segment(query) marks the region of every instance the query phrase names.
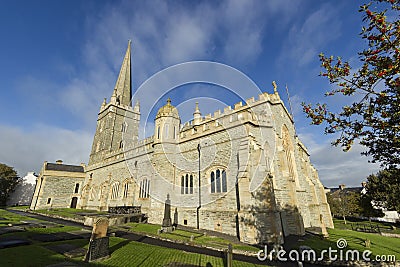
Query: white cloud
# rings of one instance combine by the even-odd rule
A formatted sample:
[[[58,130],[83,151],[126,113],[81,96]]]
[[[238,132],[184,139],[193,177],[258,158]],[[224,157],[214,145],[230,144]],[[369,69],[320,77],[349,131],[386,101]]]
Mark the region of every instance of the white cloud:
[[[379,165],[370,163],[368,162],[369,158],[359,154],[366,149],[357,143],[353,145],[352,149],[346,153],[339,147],[334,147],[328,142],[318,143],[312,134],[300,133],[299,137],[305,144],[308,148],[310,154],[311,162],[316,168],[318,171],[320,179],[325,186],[331,187],[335,187],[341,184],[345,184],[349,186],[360,186],[361,182],[366,180],[367,176],[378,171],[379,169]]]
[[[93,133],[82,131],[74,131],[55,127],[47,125],[37,125],[33,128],[28,130],[23,130],[19,128],[0,125],[0,140],[5,140],[0,143],[0,162],[15,167],[20,177],[24,176],[27,172],[32,171],[39,173],[41,167],[44,161],[54,162],[60,158],[67,164],[79,164],[83,162],[88,162]]]

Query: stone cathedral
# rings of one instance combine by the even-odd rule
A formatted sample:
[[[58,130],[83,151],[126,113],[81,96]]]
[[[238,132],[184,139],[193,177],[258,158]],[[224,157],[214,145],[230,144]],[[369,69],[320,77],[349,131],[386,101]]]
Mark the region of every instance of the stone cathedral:
[[[170,98],[158,111],[154,121],[154,135],[139,141],[140,106],[138,101],[132,105],[131,66],[131,49],[129,43],[115,87],[108,102],[105,98],[98,114],[97,125],[88,164],[79,166],[64,164],[61,160],[54,163],[44,162],[36,184],[30,209],[65,208],[69,207],[82,209],[103,210],[117,206],[140,206],[142,213],[147,215],[149,223],[161,224],[164,216],[164,204],[167,199],[171,204],[171,218],[175,224],[219,232],[234,236],[249,244],[283,241],[283,237],[291,234],[303,235],[308,227],[334,227],[323,186],[316,170],[311,164],[308,151],[296,135],[292,117],[285,107],[274,85],[273,93],[265,93],[203,117],[198,104],[193,109],[193,120],[181,125],[179,112]]]

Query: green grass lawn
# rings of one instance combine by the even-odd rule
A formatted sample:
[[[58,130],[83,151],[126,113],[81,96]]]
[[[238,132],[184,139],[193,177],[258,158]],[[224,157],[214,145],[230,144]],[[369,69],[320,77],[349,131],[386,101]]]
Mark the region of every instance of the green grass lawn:
[[[207,262],[214,266],[223,266],[223,262],[222,258],[214,257],[205,255],[190,253],[178,250],[155,246],[131,241],[129,242],[120,238],[113,238],[113,242],[119,242],[113,245],[119,248],[113,253],[111,258],[110,258],[100,263],[109,266],[147,266],[151,267],[156,266],[164,266],[170,263],[175,262],[191,264],[198,266],[206,266]],[[233,266],[261,266],[235,260]]]
[[[300,242],[299,245],[306,245],[310,247],[319,252],[330,247],[333,249],[337,249],[337,245],[336,243],[338,239],[343,238],[347,241],[347,246],[344,250],[350,249],[355,250],[362,252],[368,249],[368,250],[372,251],[371,259],[377,255],[395,255],[396,259],[400,260],[400,239],[382,236],[378,234],[359,232],[346,229],[329,229],[329,239],[323,239],[320,237],[315,236],[308,238],[303,242]],[[365,247],[365,240],[368,239],[372,242],[370,248]]]
[[[31,206],[10,206],[12,207],[7,207],[7,209],[17,210],[24,211],[28,210],[30,207]]]
[[[110,237],[110,247],[111,257],[105,260],[95,263],[86,263],[82,261],[84,257],[79,257],[70,259],[45,247],[54,244],[59,244],[63,243],[74,244],[78,246],[88,248],[88,240],[75,240],[36,244],[12,248],[0,249],[0,266],[43,266],[67,261],[72,262],[81,266],[147,266],[151,267],[156,266],[164,266],[170,263],[175,262],[191,264],[198,266],[206,266],[207,262],[215,266],[223,266],[223,259],[221,258],[199,254],[184,252],[184,251],[167,248],[150,245],[115,237]],[[241,266],[245,267],[249,266],[266,266],[237,261],[234,261],[233,266]]]
[[[22,222],[20,221],[27,220],[35,220],[29,217],[25,216],[24,216],[10,212],[4,209],[0,209],[0,217],[3,218],[4,218],[4,220],[0,220],[0,227],[2,226],[6,226],[9,224],[18,224]],[[40,221],[39,219],[38,221]]]
[[[213,257],[144,244],[115,237],[110,237],[110,249],[113,257],[93,265],[112,266],[163,266],[172,262],[178,262],[205,266],[208,262],[215,266],[222,266],[222,258]],[[329,229],[329,239],[323,239],[317,236],[304,237],[304,241],[298,243],[296,246],[307,245],[319,252],[327,248],[337,249],[336,241],[341,238],[347,239],[347,249],[357,250],[361,252],[368,249],[372,251],[371,260],[376,255],[393,255],[400,260],[400,239],[382,236],[378,234],[360,232],[351,230],[351,222],[345,225],[342,220],[334,219],[335,229]],[[67,259],[62,255],[47,249],[42,243],[34,241],[32,245],[0,250],[0,266],[7,265],[24,266],[39,266],[67,260],[75,262],[79,265],[88,265],[87,263],[83,264],[82,257],[75,259]],[[141,223],[129,223],[124,225],[110,228],[111,231],[123,226],[123,229],[138,233],[189,243],[223,249],[227,248],[230,241],[219,237],[210,236],[194,230],[190,231],[178,229],[171,233],[158,233],[160,225]],[[59,226],[47,228],[33,228],[23,232],[13,233],[13,235],[29,238],[35,233],[46,233],[65,232],[79,229],[79,227]],[[0,227],[5,226],[9,223],[16,224],[23,220],[33,220],[31,218],[11,213],[0,209],[0,216],[6,220],[0,220]],[[76,216],[76,212],[82,212],[81,210],[67,209],[59,209],[48,211],[43,211],[62,216]],[[259,250],[255,247],[244,244],[233,244],[233,249],[255,252]],[[392,229],[390,224],[372,222],[377,225],[385,232],[398,233],[398,229]],[[89,241],[83,240],[64,241],[65,242],[78,242],[81,247],[87,247]],[[21,257],[21,253],[28,258],[35,255],[45,255],[29,261]],[[234,266],[253,266],[255,265],[239,262],[235,262]],[[370,248],[365,247],[365,239],[370,240],[371,244]],[[369,221],[355,223],[370,225]],[[193,235],[193,242],[189,241]]]
[[[219,249],[225,249],[228,245],[231,242],[219,237],[210,236],[206,236],[202,233],[192,231],[176,230],[171,233],[164,233],[158,234],[158,230],[162,227],[160,225],[143,223],[129,223],[122,226],[130,226],[130,231],[146,235],[150,235],[162,238],[189,243],[192,235],[194,236],[193,244],[194,244],[212,247]],[[62,209],[38,210],[36,212],[46,215],[57,215],[62,217],[83,219],[83,217],[78,213],[90,213],[105,214],[108,212],[102,212],[86,210],[73,209],[67,208]],[[259,250],[258,248],[244,244],[233,244],[233,249],[245,251],[256,252]],[[115,227],[116,229],[119,227]]]
[[[42,242],[30,239],[34,234],[48,233],[67,232],[75,230],[80,230],[80,227],[56,225],[54,227],[44,228],[28,228],[23,232],[17,232],[0,235],[0,239],[11,236],[29,239],[32,243],[31,245],[0,249],[0,266],[43,266],[63,262],[72,262],[80,266],[164,266],[170,263],[175,262],[204,266],[209,262],[213,266],[223,266],[223,259],[200,254],[190,253],[179,250],[155,246],[127,240],[116,237],[110,237],[110,247],[111,257],[98,263],[86,263],[82,261],[84,257],[79,257],[71,259],[49,249],[47,246],[66,243],[75,245],[78,247],[83,247],[87,249],[89,241],[84,239],[52,242]],[[39,221],[26,216],[17,215],[6,210],[0,209],[0,214],[5,220],[0,221],[0,227],[6,227],[8,223],[17,224],[23,221]],[[130,224],[133,228],[142,233],[147,233],[156,234],[160,226],[149,224]],[[176,238],[189,239],[193,233],[181,230],[177,230],[174,234],[162,234],[169,238],[176,237]],[[262,266],[243,262],[235,261],[233,266]],[[216,242],[228,242],[221,239],[212,239],[212,237],[204,237],[201,233],[195,237],[205,239],[210,238]]]
[[[392,224],[384,222],[371,222],[364,220],[347,220],[347,224],[344,224],[344,221],[341,219],[333,218],[335,229],[345,229],[352,230],[352,226],[355,230],[356,227],[361,227],[365,226],[368,228],[372,227],[371,226],[375,227],[379,227],[380,231],[387,233],[389,233],[400,234],[400,229],[396,227],[396,229],[392,229]]]
[[[40,213],[44,215],[54,215],[62,217],[67,218],[84,219],[84,216],[79,214],[80,213],[84,213],[103,214],[107,214],[107,212],[104,212],[92,210],[86,210],[67,208],[61,208],[57,209],[48,209],[50,210],[45,209],[39,210],[35,210],[35,212]]]
[[[231,241],[219,237],[211,236],[207,236],[200,232],[193,231],[189,231],[178,229],[170,233],[164,233],[158,234],[158,230],[162,227],[159,225],[153,224],[133,223],[129,223],[125,225],[130,227],[130,231],[143,234],[149,234],[154,236],[158,236],[162,238],[166,238],[172,240],[199,245],[207,246],[219,249],[226,249]],[[259,248],[244,244],[232,244],[233,249],[254,252],[258,252]],[[190,241],[192,235],[193,237],[193,242]]]

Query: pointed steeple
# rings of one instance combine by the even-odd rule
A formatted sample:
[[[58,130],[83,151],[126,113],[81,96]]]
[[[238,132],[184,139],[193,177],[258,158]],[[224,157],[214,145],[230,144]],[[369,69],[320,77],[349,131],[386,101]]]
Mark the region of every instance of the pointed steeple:
[[[121,105],[131,106],[132,89],[131,80],[131,40],[128,41],[128,46],[120,71],[114,90],[113,94]]]

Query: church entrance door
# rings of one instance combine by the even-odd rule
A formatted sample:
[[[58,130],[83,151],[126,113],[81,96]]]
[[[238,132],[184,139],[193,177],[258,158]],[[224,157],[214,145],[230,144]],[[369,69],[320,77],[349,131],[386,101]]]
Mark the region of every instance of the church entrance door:
[[[77,199],[77,197],[73,197],[71,201],[70,209],[71,208],[76,208],[77,204],[78,197]]]

